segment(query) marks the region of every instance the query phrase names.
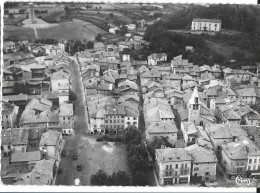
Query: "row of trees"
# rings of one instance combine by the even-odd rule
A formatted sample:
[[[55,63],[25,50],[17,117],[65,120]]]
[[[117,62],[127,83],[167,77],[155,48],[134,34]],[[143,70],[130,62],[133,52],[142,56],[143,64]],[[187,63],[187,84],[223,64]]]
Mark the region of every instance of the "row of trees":
[[[148,162],[147,153],[144,145],[142,142],[141,133],[135,126],[131,125],[126,129],[125,136],[125,142],[127,145],[127,157],[128,165],[130,169],[133,178],[132,183],[132,185],[139,186],[144,186],[148,184],[146,175],[148,168]]]
[[[85,51],[87,49],[93,49],[94,47],[94,43],[93,41],[89,41],[85,40],[83,41],[77,40],[75,41],[71,41],[67,42],[66,46],[65,47],[65,51],[71,54],[72,55],[73,55],[77,52]]]
[[[35,42],[37,44],[43,44],[54,45],[58,44],[58,41],[54,39],[50,38],[44,38],[42,39],[35,39],[34,43]]]
[[[127,173],[126,171],[122,171],[120,170],[117,172],[115,172],[111,175],[110,176],[106,174],[103,170],[98,170],[97,173],[92,175],[90,181],[92,185],[99,186],[129,186],[131,185],[131,181],[130,177]]]

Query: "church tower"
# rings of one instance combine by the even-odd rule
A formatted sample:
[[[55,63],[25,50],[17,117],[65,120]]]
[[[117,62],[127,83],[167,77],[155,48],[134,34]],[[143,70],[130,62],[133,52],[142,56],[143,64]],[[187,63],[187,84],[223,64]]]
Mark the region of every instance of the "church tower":
[[[192,94],[190,99],[187,105],[188,105],[188,120],[189,122],[193,122],[195,125],[199,125],[200,123],[200,104],[198,91],[197,87],[195,87]]]

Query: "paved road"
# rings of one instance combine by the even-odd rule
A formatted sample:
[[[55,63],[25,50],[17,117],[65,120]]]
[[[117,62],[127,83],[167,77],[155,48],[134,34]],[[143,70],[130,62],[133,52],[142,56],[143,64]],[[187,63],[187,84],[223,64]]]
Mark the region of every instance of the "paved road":
[[[67,137],[64,137],[65,141],[64,148],[65,149],[67,154],[66,157],[62,157],[60,163],[60,168],[62,168],[62,173],[57,175],[56,181],[56,185],[73,185],[74,183],[74,177],[76,174],[75,168],[76,168],[77,161],[73,161],[72,156],[74,152],[78,152],[78,144],[80,140],[81,135],[86,135],[88,132],[88,130],[86,122],[85,109],[83,95],[83,89],[80,76],[79,66],[77,62],[73,61],[70,66],[71,76],[71,90],[77,95],[77,99],[75,102],[75,109],[74,113],[75,125],[74,127],[76,135]]]

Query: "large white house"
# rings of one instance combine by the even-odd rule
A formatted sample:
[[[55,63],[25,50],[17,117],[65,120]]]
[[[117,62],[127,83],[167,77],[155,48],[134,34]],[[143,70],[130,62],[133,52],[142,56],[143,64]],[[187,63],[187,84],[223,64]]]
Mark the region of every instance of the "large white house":
[[[219,19],[208,19],[198,18],[194,18],[192,22],[191,29],[193,31],[220,31],[221,29],[221,20]]]

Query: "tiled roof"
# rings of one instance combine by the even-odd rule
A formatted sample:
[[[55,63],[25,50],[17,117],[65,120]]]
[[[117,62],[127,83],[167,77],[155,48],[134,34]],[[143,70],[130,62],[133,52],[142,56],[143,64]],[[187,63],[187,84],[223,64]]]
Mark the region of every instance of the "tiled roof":
[[[163,149],[156,149],[155,151],[156,157],[156,161],[159,162],[173,162],[188,161],[192,161],[192,157],[191,156],[188,152],[188,151],[183,148],[167,148]]]
[[[209,163],[207,162],[213,163],[217,163],[218,161],[216,156],[214,152],[211,148],[206,147],[202,147],[197,144],[195,144],[190,146],[189,146],[185,148],[191,155],[193,159],[193,163]]]
[[[27,145],[28,143],[28,137],[29,133],[27,128],[13,128],[9,129],[6,129],[2,130],[1,137],[2,135],[2,144],[11,145],[9,144],[16,145]]]
[[[40,146],[46,146],[44,145],[51,146],[56,146],[56,144],[58,140],[61,136],[61,133],[54,130],[50,130],[42,134],[41,139],[39,145]]]
[[[208,22],[217,23],[221,23],[221,20],[219,19],[213,19],[199,18],[195,18],[191,21],[196,22]]]
[[[31,162],[40,161],[41,159],[41,155],[40,151],[35,151],[31,152],[15,152],[11,154],[11,158],[10,162],[12,163],[23,162]]]
[[[148,122],[147,128],[147,132],[150,133],[177,133],[178,131],[177,127],[176,127],[175,123],[169,122],[150,122],[149,124]]]
[[[2,115],[8,115],[12,114],[13,110],[14,110],[15,106],[14,104],[6,103],[7,102],[2,102]]]

